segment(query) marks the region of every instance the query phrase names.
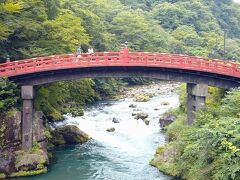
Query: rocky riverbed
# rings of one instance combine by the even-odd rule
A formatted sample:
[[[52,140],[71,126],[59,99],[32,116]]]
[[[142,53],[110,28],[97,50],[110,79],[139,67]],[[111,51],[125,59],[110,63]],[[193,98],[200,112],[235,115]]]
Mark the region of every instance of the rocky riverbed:
[[[178,86],[179,88],[180,83],[165,81],[155,81],[157,82],[153,82],[147,85],[141,85],[137,86],[129,87],[124,88],[119,97],[122,99],[127,98],[133,98],[139,95],[146,95],[152,97],[160,95],[165,94],[168,92],[173,92]]]

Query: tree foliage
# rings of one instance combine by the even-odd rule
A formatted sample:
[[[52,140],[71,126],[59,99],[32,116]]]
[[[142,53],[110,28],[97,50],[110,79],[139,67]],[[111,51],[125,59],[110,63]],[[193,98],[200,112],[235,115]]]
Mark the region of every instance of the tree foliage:
[[[2,113],[6,112],[10,110],[14,107],[16,107],[18,99],[19,94],[18,93],[17,85],[9,81],[8,79],[4,78],[0,78],[0,113]]]
[[[230,0],[222,1],[193,0],[189,1],[171,0],[95,0],[21,0],[19,1],[13,0],[0,1],[0,61],[4,61],[9,55],[12,60],[20,59],[29,57],[68,53],[74,53],[77,47],[81,45],[84,51],[89,46],[94,47],[95,51],[118,51],[122,42],[128,41],[131,50],[138,51],[147,51],[176,53],[207,57],[230,59],[240,59],[240,30],[240,18],[239,5],[234,3]],[[49,101],[44,103],[55,108],[63,103],[68,103],[75,100],[61,95],[61,90],[68,93],[75,94],[69,91],[70,86],[75,92],[88,92],[91,94],[90,99],[94,99],[97,90],[100,94],[107,95],[114,94],[121,82],[111,79],[109,80],[85,80],[75,83],[67,82],[50,85],[42,87],[38,92],[39,97],[48,97]],[[223,51],[223,36],[225,30],[228,36],[226,52]],[[76,102],[84,102],[86,97],[78,96]],[[49,113],[54,110],[48,110]],[[54,96],[56,100],[52,100]],[[85,87],[77,85],[80,84]]]

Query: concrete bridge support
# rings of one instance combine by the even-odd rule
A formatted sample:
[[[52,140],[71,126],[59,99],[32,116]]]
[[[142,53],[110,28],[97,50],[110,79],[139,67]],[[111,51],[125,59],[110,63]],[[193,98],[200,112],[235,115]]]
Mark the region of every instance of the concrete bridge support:
[[[187,117],[188,125],[192,125],[194,123],[195,117],[195,113],[201,109],[205,107],[206,95],[207,97],[208,91],[208,85],[204,84],[197,84],[187,83]]]
[[[33,109],[34,91],[33,86],[22,86],[21,89],[21,94],[23,102],[22,117],[22,149],[25,151],[27,151],[31,149],[33,145]]]

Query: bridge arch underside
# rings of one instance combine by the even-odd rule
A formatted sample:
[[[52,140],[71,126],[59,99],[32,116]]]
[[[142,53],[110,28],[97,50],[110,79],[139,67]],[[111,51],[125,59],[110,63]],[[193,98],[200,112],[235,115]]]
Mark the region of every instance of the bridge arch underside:
[[[83,78],[134,78],[138,77],[145,78],[153,78],[163,80],[182,82],[188,83],[199,84],[208,84],[206,85],[227,89],[238,87],[240,86],[240,79],[218,74],[216,74],[205,72],[187,70],[175,69],[164,68],[154,67],[90,67],[86,68],[56,70],[40,72],[12,77],[10,79],[21,85],[39,85],[46,84],[59,81],[72,80]]]

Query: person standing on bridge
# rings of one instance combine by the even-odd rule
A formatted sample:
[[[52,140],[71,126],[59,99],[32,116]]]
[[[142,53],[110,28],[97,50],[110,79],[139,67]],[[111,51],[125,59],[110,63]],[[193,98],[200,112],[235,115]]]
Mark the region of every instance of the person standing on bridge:
[[[88,49],[88,52],[90,55],[91,51],[90,46]]]
[[[81,57],[81,51],[82,53],[81,47],[80,45],[77,49],[77,53],[76,51],[77,57]]]
[[[6,62],[10,62],[10,57],[7,53],[6,58]]]
[[[124,47],[127,48],[128,48],[128,42],[127,40],[124,44]]]
[[[90,54],[94,52],[93,48],[91,47],[88,48],[88,53],[90,53]]]

